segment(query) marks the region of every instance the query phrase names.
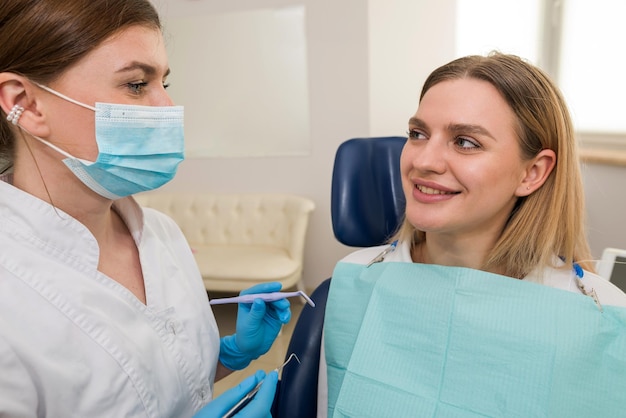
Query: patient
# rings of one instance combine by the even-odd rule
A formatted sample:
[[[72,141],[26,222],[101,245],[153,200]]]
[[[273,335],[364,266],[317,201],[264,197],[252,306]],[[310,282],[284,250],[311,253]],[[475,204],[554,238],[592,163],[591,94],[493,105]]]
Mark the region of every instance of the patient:
[[[433,71],[423,86],[417,111],[409,121],[408,138],[401,156],[401,174],[406,203],[405,219],[391,245],[358,250],[339,262],[333,274],[326,313],[321,363],[318,416],[400,417],[481,416],[617,416],[626,402],[626,363],[626,294],[594,273],[584,227],[584,197],[576,145],[570,116],[559,90],[543,72],[516,56],[496,54],[459,58]]]

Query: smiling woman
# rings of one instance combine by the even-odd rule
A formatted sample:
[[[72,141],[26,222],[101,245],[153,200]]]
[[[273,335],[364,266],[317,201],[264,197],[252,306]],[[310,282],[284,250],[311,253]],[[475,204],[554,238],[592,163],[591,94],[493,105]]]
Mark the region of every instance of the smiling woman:
[[[528,196],[541,187],[552,171],[556,162],[555,150],[545,149],[529,158],[518,145],[516,116],[496,87],[485,81],[473,78],[460,78],[441,81],[434,85],[423,95],[418,111],[409,123],[409,139],[402,153],[401,166],[405,195],[414,197],[406,202],[406,221],[416,229],[432,236],[426,246],[416,246],[416,254],[437,264],[442,254],[461,251],[450,246],[451,241],[439,242],[437,236],[454,237],[454,242],[464,242],[469,239],[474,243],[471,249],[466,248],[462,251],[467,267],[481,268],[486,253],[496,242],[518,199]],[[505,274],[505,270],[495,266],[498,272]],[[448,249],[444,253],[442,243]]]
[[[193,253],[174,220],[154,210],[143,210],[131,196],[135,193],[157,188],[171,180],[184,156],[183,107],[174,105],[166,91],[169,66],[158,15],[148,0],[4,0],[0,9],[0,140],[0,154],[12,166],[0,176],[0,394],[0,416],[181,417],[220,417],[263,380],[258,393],[238,417],[266,417],[273,401],[277,374],[260,372],[213,401],[213,381],[242,368],[269,350],[282,325],[291,319],[288,300],[239,303],[236,334],[220,338]],[[280,283],[272,282],[244,290],[242,294],[271,293],[281,289]]]
[[[550,265],[555,253],[565,258],[568,264],[577,259],[592,271],[593,266],[585,261],[591,259],[584,233],[584,204],[582,184],[571,120],[565,103],[558,90],[544,72],[518,57],[497,53],[487,57],[470,56],[453,61],[430,74],[423,87],[417,112],[410,122],[410,132],[413,136],[421,132],[414,122],[419,121],[433,131],[424,133],[434,136],[433,140],[409,139],[403,155],[405,178],[405,191],[426,180],[453,186],[453,190],[461,192],[446,208],[451,211],[458,202],[456,215],[447,219],[462,222],[461,218],[474,214],[487,223],[474,230],[483,232],[472,238],[472,251],[446,246],[445,254],[455,253],[474,267],[522,278],[539,265]],[[418,203],[407,201],[407,218],[398,234],[404,239],[414,240],[414,248],[421,247],[429,232],[411,224],[432,212],[427,210],[420,214]],[[430,153],[426,164],[440,164],[439,171],[420,167],[420,160],[411,161],[412,150],[416,147]],[[435,233],[426,247],[435,245]],[[473,126],[468,131],[458,131],[462,126]],[[535,240],[526,240],[525,236],[534,236]],[[415,204],[415,215],[410,214]],[[429,151],[438,145],[436,152]]]
[[[333,273],[325,312],[320,387],[319,415],[371,417],[390,416],[619,416],[624,409],[626,374],[626,294],[593,271],[584,231],[582,184],[574,136],[568,110],[557,88],[542,71],[516,56],[497,54],[463,57],[434,70],[424,84],[416,114],[410,119],[408,137],[400,158],[400,171],[406,203],[404,223],[388,245],[358,250],[338,262]],[[473,377],[469,388],[467,376]]]

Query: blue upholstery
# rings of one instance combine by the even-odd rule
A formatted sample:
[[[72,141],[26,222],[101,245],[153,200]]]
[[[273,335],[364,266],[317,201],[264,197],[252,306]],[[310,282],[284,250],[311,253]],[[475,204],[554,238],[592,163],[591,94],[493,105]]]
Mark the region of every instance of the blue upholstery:
[[[337,151],[333,170],[331,200],[331,213],[333,229],[336,238],[345,245],[359,247],[367,247],[382,244],[396,231],[404,212],[405,202],[401,181],[399,165],[399,156],[406,140],[404,137],[380,137],[376,138],[359,138],[351,139],[341,144]]]
[[[340,145],[336,153],[333,171],[331,203],[333,228],[336,238],[345,245],[363,247],[373,246],[384,243],[395,231],[402,220],[405,203],[401,185],[399,165],[400,153],[407,138],[401,137],[352,138]],[[330,277],[320,284],[310,297],[317,303],[315,309],[305,304],[297,322],[286,355],[286,359],[294,352],[302,363],[292,361],[283,369],[272,412],[273,418],[302,418],[315,417],[317,412],[317,391],[320,348],[326,302],[330,281]]]
[[[310,296],[316,303],[315,309],[305,304],[299,317],[289,344],[285,361],[292,352],[301,360],[299,365],[294,359],[284,367],[277,389],[274,407],[272,413],[272,418],[315,418],[317,409],[317,393],[319,362],[324,316],[330,281],[330,279],[325,279]]]

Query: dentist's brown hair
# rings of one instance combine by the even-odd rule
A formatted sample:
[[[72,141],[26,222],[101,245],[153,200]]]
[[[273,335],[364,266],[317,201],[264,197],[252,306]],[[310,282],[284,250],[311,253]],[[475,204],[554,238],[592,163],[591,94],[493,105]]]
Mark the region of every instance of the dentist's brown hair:
[[[130,26],[139,25],[161,30],[161,24],[157,12],[149,0],[0,0],[0,73],[6,72],[18,74],[38,83],[46,84],[52,81],[102,43],[105,39]],[[4,111],[0,110],[0,163],[12,163],[15,138]]]

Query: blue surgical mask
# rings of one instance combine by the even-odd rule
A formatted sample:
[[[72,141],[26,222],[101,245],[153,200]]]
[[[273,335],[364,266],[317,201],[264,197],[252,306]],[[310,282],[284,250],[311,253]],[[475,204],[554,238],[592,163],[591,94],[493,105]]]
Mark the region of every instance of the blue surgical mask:
[[[167,183],[174,177],[178,166],[184,159],[184,112],[182,106],[166,106],[162,107],[99,103],[94,107],[81,103],[46,86],[37,84],[43,89],[59,97],[95,112],[96,140],[99,152],[95,163],[77,158],[47,141],[34,137],[67,157],[62,162],[91,190],[108,199],[116,199],[144,191],[153,190]]]

